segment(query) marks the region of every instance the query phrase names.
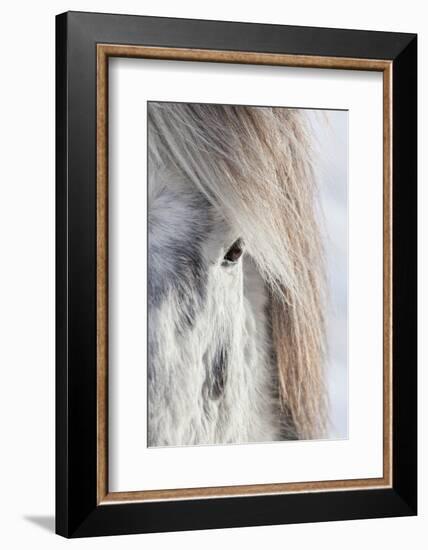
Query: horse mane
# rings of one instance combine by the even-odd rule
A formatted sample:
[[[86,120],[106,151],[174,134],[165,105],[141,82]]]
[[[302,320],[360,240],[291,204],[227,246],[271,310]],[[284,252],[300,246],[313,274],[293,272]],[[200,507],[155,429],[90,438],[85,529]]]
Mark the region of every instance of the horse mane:
[[[309,120],[304,111],[296,109],[203,104],[165,103],[149,102],[148,107],[150,166],[165,166],[181,175],[198,188],[243,238],[247,251],[252,257],[270,292],[273,347],[278,367],[278,391],[285,414],[291,419],[299,439],[311,439],[325,435],[327,420],[327,393],[324,380],[325,344],[325,274],[323,249],[317,205],[317,190],[313,163],[314,153]]]

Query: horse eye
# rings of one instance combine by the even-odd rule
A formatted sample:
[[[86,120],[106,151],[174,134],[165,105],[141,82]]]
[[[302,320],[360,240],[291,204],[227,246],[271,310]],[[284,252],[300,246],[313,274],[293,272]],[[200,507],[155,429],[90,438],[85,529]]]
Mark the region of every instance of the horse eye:
[[[241,256],[243,252],[243,244],[240,238],[233,243],[233,244],[229,249],[225,255],[224,258],[225,261],[235,263]]]

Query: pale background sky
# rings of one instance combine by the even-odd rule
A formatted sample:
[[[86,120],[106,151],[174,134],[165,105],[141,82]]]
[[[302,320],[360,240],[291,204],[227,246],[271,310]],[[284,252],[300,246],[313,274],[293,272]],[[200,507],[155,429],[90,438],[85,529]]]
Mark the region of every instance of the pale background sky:
[[[348,432],[348,111],[315,111],[314,126],[320,154],[317,172],[319,183],[321,204],[325,219],[326,238],[325,242],[329,297],[329,306],[327,314],[327,323],[329,352],[327,368],[328,384],[330,397],[331,415],[330,438],[347,438]]]

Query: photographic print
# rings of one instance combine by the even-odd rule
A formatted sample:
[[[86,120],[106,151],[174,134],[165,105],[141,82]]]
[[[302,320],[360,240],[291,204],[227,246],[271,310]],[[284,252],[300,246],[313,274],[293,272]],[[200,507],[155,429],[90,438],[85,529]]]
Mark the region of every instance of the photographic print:
[[[348,221],[347,206],[348,114],[346,110],[318,110],[280,107],[148,101],[147,105],[148,137],[148,288],[147,441],[149,447],[240,444],[298,440],[347,438],[348,425],[348,398],[347,375]]]

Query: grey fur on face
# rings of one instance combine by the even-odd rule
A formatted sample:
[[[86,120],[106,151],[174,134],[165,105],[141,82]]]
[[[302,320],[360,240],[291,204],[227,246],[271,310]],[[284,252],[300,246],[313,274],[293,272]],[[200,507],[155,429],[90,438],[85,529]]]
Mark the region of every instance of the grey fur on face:
[[[206,289],[207,266],[202,251],[204,245],[211,230],[210,213],[210,205],[202,195],[197,193],[184,198],[173,191],[164,188],[149,213],[148,230],[148,295],[149,309],[158,308],[171,291],[176,292],[180,305],[181,319],[187,327],[191,327],[194,323],[197,310],[204,301]],[[177,209],[181,210],[180,214],[183,218],[183,227],[179,228],[174,225],[174,217],[169,216],[172,210],[177,217]]]

